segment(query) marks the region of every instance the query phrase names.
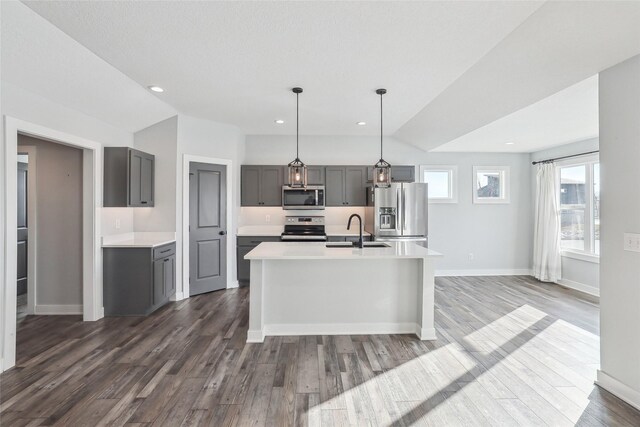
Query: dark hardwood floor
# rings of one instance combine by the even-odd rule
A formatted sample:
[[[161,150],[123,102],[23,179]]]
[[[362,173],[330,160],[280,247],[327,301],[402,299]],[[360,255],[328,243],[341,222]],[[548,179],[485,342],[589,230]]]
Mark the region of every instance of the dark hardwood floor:
[[[92,323],[83,323],[78,316],[29,316],[19,325],[17,367],[0,375],[0,425],[5,426],[62,425],[66,426],[139,425],[177,426],[288,425],[435,425],[439,426],[504,425],[601,425],[640,426],[640,413],[592,383],[599,364],[598,305],[593,300],[555,285],[541,284],[528,277],[437,278],[436,308],[438,340],[421,342],[411,335],[270,337],[262,344],[245,344],[248,318],[248,292],[246,288],[221,291],[170,304],[148,318],[108,318]]]

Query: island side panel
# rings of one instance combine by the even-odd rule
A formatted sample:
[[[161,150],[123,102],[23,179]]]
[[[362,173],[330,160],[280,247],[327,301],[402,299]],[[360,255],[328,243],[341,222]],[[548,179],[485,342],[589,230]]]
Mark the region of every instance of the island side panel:
[[[264,278],[264,272],[265,262],[261,260],[250,260],[250,295],[249,318],[249,327],[247,335],[247,343],[260,343],[264,342],[264,312],[263,308]]]
[[[417,334],[421,340],[435,340],[436,336],[434,322],[435,292],[435,282],[434,263],[432,259],[426,258],[421,260],[422,268],[421,276],[422,282],[420,299],[421,303],[420,312],[421,310],[421,319],[419,324],[420,328]]]
[[[423,266],[421,258],[352,259],[287,259],[263,260],[261,288],[263,331],[266,336],[299,335],[320,335],[418,333],[422,328]],[[254,293],[254,273],[252,265],[251,293]],[[252,294],[251,304],[255,301]]]

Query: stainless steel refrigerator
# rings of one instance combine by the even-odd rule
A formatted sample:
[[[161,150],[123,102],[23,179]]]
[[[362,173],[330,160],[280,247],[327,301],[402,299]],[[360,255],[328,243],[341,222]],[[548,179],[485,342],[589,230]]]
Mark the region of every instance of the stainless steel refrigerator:
[[[365,229],[374,236],[376,241],[414,241],[424,246],[428,246],[428,187],[426,183],[395,183],[387,188],[378,188],[370,187],[367,191],[367,205],[365,215]]]

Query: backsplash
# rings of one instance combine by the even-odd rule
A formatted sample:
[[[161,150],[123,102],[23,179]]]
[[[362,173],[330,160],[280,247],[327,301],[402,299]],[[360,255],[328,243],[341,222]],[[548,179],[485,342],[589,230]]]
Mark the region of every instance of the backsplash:
[[[350,214],[359,214],[364,221],[365,207],[328,207],[323,210],[284,210],[280,207],[242,207],[240,210],[240,217],[239,226],[258,225],[284,225],[286,216],[324,216],[327,225],[346,225]]]

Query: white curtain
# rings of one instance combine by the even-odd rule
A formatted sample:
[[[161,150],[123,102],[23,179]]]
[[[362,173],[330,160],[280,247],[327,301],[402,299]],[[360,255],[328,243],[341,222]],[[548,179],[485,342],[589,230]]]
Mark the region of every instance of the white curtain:
[[[555,166],[551,163],[537,164],[536,183],[536,194],[534,224],[534,238],[533,269],[534,277],[541,281],[550,282],[557,282],[561,277],[560,236],[560,219],[558,207],[558,197],[559,197]]]

